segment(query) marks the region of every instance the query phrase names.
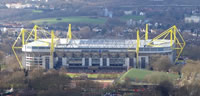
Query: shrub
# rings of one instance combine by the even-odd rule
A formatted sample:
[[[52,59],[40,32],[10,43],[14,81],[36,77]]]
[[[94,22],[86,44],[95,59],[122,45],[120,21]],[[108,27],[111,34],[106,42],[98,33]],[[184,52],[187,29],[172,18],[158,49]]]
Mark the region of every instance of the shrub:
[[[151,74],[146,76],[145,79],[147,82],[155,84],[159,84],[161,82],[166,80],[171,81],[172,81],[172,77],[171,79],[167,74],[157,73],[153,73]]]

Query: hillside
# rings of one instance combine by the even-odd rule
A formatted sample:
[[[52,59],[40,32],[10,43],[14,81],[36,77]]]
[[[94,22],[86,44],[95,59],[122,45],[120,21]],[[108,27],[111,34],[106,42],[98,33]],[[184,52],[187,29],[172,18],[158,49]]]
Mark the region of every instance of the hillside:
[[[127,78],[128,78],[135,81],[140,80],[138,81],[143,81],[147,79],[149,77],[153,77],[156,76],[154,77],[159,76],[157,75],[164,77],[159,79],[177,79],[178,77],[178,75],[176,74],[169,73],[163,72],[153,71],[141,69],[131,69],[125,73],[120,77],[120,81],[122,81],[126,79]]]

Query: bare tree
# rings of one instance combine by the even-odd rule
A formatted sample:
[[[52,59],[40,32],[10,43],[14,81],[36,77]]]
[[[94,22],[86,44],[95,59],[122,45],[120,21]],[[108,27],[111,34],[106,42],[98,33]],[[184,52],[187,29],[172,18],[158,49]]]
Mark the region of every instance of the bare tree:
[[[0,70],[1,72],[3,62],[4,54],[1,50],[0,52]]]
[[[8,56],[5,60],[5,68],[6,66],[5,70],[12,72],[19,70],[20,67],[19,66],[18,61],[17,61],[15,56]],[[21,58],[21,57],[22,56],[18,57]],[[21,60],[21,59],[20,58],[20,60]]]
[[[193,84],[200,81],[200,69],[199,71],[200,67],[200,61],[188,61],[188,64],[187,64],[183,67],[181,71],[182,73],[182,83],[181,81],[182,84],[181,85],[189,84]],[[199,83],[196,84],[199,84],[200,85]]]
[[[100,83],[95,82],[88,80],[84,80],[86,81],[77,81],[77,85],[76,83],[78,89],[79,88],[80,88],[82,92],[82,96],[100,96],[102,94],[102,90],[103,86],[100,85]]]
[[[151,74],[146,76],[145,79],[147,82],[155,84],[158,84],[162,82],[167,80],[168,81],[172,82],[173,80],[171,77],[166,74],[160,73],[153,73]]]
[[[172,65],[170,59],[169,60],[168,56],[154,56],[153,58],[152,56],[151,64],[152,68],[157,71],[169,71],[169,69]]]

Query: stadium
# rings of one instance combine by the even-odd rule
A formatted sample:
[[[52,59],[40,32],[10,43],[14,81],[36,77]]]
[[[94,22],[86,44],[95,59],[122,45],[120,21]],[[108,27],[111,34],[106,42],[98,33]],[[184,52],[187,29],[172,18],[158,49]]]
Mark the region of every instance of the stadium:
[[[31,32],[27,32],[24,28],[20,33],[12,48],[20,65],[20,67],[26,69],[30,70],[35,67],[47,69],[59,68],[64,67],[68,69],[69,71],[74,72],[78,71],[81,72],[91,72],[95,73],[96,72],[119,71],[123,71],[131,68],[148,69],[151,61],[151,57],[155,55],[164,55],[169,57],[171,63],[175,64],[179,62],[180,56],[184,47],[185,47],[185,42],[177,28],[174,26],[165,31],[159,35],[152,39],[148,39],[148,25],[146,25],[146,31],[145,36],[144,34],[145,39],[141,39],[139,30],[137,30],[137,39],[126,39],[74,39],[71,30],[71,23],[68,29],[68,33],[66,34],[66,38],[59,38],[55,36],[53,31],[48,32],[37,26],[35,26]],[[15,50],[18,49],[22,49],[22,59],[20,60]]]

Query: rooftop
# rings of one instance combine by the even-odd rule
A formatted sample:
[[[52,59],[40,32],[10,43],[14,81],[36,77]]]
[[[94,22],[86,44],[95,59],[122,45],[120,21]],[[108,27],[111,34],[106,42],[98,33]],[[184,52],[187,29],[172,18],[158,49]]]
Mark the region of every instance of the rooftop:
[[[55,48],[136,48],[137,44],[137,40],[132,40],[116,39],[72,39],[68,44],[66,38],[61,38],[53,41],[57,43],[55,43]],[[51,41],[51,39],[38,39],[37,41],[33,41],[23,46],[30,47],[50,47]],[[170,40],[160,40],[159,41],[155,41],[152,43],[156,45],[159,44],[160,47],[170,47]],[[150,41],[151,43],[151,39],[150,39],[146,41],[144,40],[140,40],[140,48],[146,47],[146,46]]]

